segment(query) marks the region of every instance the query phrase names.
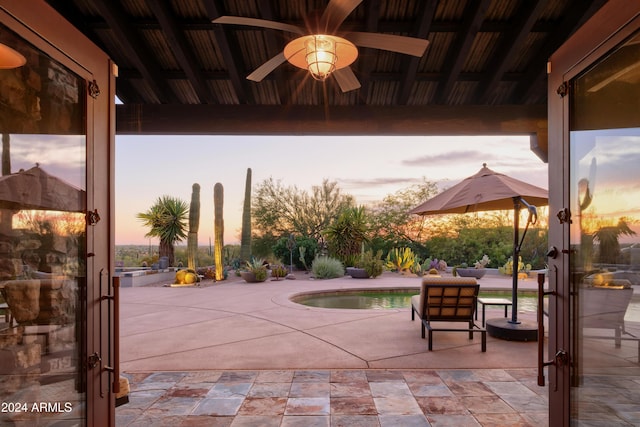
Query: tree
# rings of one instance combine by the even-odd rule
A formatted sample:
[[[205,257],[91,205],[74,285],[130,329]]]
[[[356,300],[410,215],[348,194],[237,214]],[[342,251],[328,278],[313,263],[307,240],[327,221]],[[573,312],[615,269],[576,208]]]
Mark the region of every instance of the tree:
[[[619,238],[624,235],[631,236],[636,234],[629,226],[626,218],[623,217],[619,219],[618,223],[613,226],[603,226],[593,233],[593,239],[599,242],[599,255],[598,259],[600,263],[611,264],[617,263],[621,252],[619,242]]]
[[[154,204],[145,212],[137,214],[137,218],[143,222],[145,226],[151,229],[144,237],[157,237],[160,239],[159,252],[160,257],[165,256],[169,259],[169,265],[174,265],[175,260],[174,251],[174,244],[186,238],[188,206],[187,203],[177,198],[164,195],[158,198]]]
[[[256,228],[261,234],[286,235],[292,233],[318,240],[322,233],[344,208],[354,206],[354,198],[349,195],[343,195],[336,182],[332,182],[325,179],[320,186],[312,186],[311,194],[294,186],[285,188],[280,182],[270,178],[265,180],[257,186],[253,203],[252,214]]]
[[[423,176],[422,182],[388,195],[380,202],[372,206],[370,211],[371,227],[376,233],[377,240],[389,242],[392,247],[418,245],[428,237],[429,224],[434,222],[434,218],[428,218],[409,213],[409,211],[438,193],[437,184],[426,180]]]

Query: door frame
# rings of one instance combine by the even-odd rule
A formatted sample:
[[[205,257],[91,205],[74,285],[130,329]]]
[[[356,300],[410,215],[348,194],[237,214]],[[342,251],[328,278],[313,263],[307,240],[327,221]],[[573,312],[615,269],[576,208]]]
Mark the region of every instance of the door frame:
[[[549,186],[549,246],[558,248],[558,257],[548,259],[549,271],[549,289],[552,293],[549,303],[549,321],[548,358],[555,361],[548,368],[549,388],[549,426],[569,426],[571,421],[571,352],[573,335],[571,331],[570,310],[570,260],[569,223],[560,221],[563,210],[569,208],[569,121],[570,89],[565,85],[640,28],[640,0],[609,0],[601,9],[551,56],[548,65]],[[567,351],[570,363],[558,364],[555,357],[558,351]]]
[[[86,425],[115,425],[115,385],[119,381],[106,366],[117,369],[114,350],[115,342],[112,302],[102,296],[111,293],[111,280],[114,269],[114,222],[113,217],[114,195],[115,83],[117,68],[106,54],[42,0],[0,0],[0,22],[42,51],[74,72],[89,83],[95,82],[99,91],[96,97],[86,93],[87,116],[86,171],[87,212],[98,212],[100,219],[94,226],[87,225],[87,281],[86,304],[87,311],[84,353],[88,355],[95,353],[100,355],[101,361],[96,368],[87,371],[86,409]]]

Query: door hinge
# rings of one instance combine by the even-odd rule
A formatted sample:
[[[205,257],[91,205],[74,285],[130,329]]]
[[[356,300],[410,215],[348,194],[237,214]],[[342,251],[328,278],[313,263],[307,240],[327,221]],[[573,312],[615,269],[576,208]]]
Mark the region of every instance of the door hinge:
[[[568,93],[568,91],[569,87],[568,82],[564,81],[557,89],[557,94],[561,97],[565,97]]]
[[[97,224],[100,220],[101,219],[99,214],[98,213],[97,209],[96,208],[93,212],[89,211],[86,212],[86,218],[87,224],[92,226]]]
[[[92,98],[96,99],[100,94],[100,89],[98,85],[96,80],[94,79],[93,81],[89,82],[88,87],[89,94]]]
[[[561,225],[562,224],[567,223],[571,224],[572,222],[571,218],[571,214],[568,208],[564,208],[557,213],[557,217]]]

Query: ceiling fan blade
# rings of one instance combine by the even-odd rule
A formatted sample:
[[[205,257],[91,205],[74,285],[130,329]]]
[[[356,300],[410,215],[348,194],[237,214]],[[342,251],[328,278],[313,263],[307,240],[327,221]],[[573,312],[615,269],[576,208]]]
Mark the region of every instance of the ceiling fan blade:
[[[211,21],[214,23],[221,24],[227,24],[251,26],[265,28],[273,29],[290,32],[301,35],[305,35],[306,33],[303,29],[294,25],[273,21],[253,18],[234,16],[222,16]]]
[[[343,37],[358,46],[385,50],[421,57],[424,53],[430,41],[423,39],[386,34],[362,32],[350,32]]]
[[[332,73],[334,76],[343,93],[358,89],[362,86],[350,67],[344,67],[346,68],[337,69]]]
[[[363,0],[331,0],[325,9],[321,18],[321,28],[332,34],[343,22],[346,18]]]
[[[283,51],[263,64],[246,77],[247,79],[252,81],[259,82],[261,81],[276,68],[280,65],[286,61],[285,55]]]

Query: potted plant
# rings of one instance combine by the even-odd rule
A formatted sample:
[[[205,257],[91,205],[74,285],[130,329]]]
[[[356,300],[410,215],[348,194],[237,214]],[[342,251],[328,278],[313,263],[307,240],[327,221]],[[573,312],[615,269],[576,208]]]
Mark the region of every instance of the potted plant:
[[[473,268],[469,268],[465,262],[459,266],[454,267],[452,270],[452,274],[455,276],[457,275],[463,277],[473,277],[477,279],[481,279],[486,273],[485,267],[490,261],[489,257],[485,254],[481,260],[475,262]]]
[[[268,275],[268,270],[266,265],[263,259],[254,258],[250,261],[246,261],[246,265],[244,270],[240,271],[240,276],[248,283],[252,283],[263,282],[267,279]]]
[[[382,252],[380,249],[374,256],[373,251],[369,250],[362,253],[359,259],[356,261],[355,266],[346,268],[346,273],[353,278],[374,278],[382,274],[384,268],[384,264],[381,258]]]

